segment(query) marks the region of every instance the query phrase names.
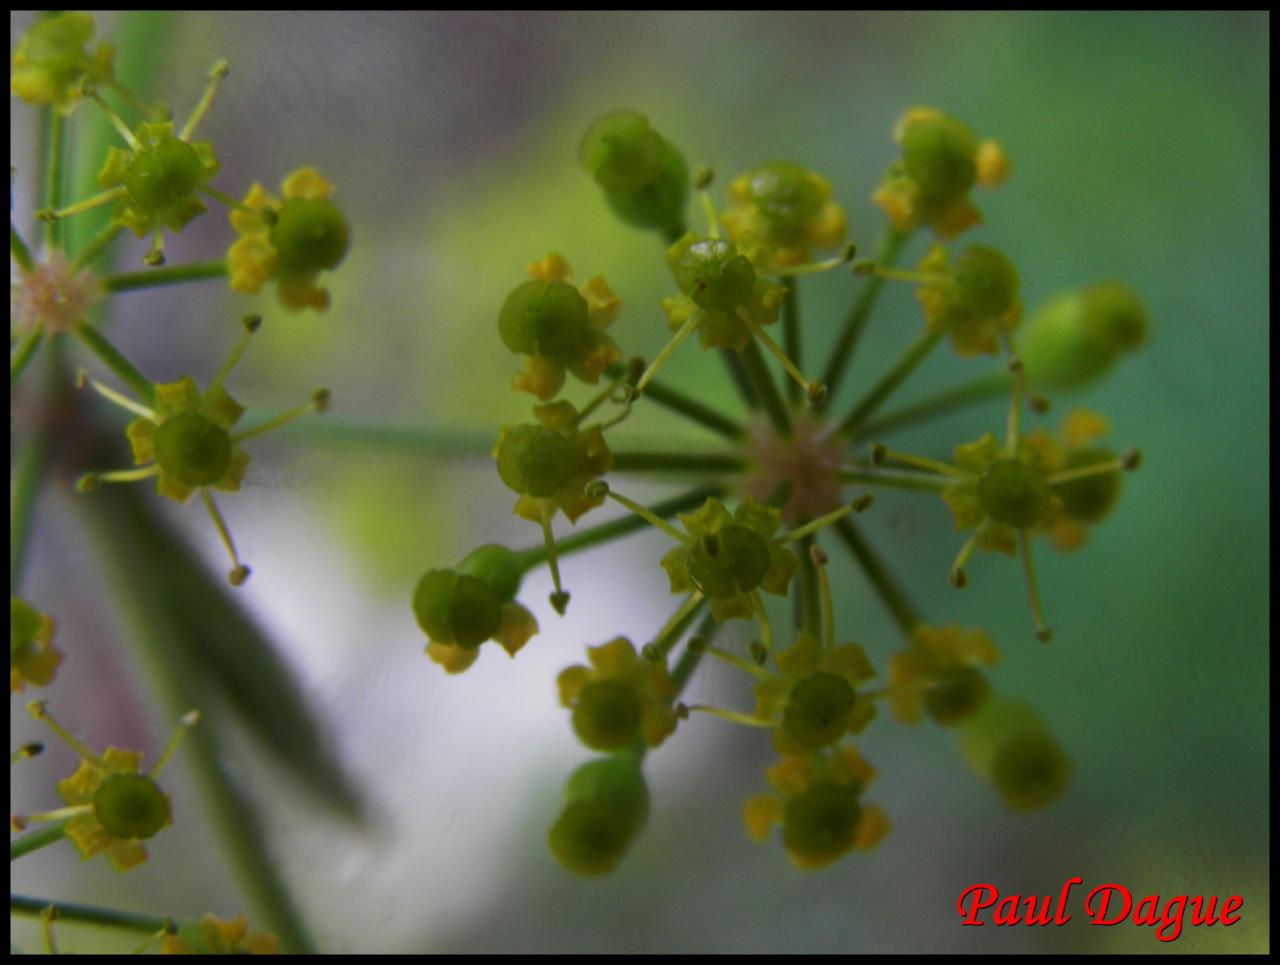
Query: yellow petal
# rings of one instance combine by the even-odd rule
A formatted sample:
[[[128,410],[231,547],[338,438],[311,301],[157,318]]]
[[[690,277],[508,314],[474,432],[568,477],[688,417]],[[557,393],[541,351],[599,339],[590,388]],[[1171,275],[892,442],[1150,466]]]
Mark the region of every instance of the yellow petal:
[[[117,870],[126,871],[143,863],[147,860],[148,854],[145,847],[138,842],[119,838],[112,838],[107,848],[108,856]]]
[[[564,385],[565,371],[563,365],[538,355],[526,355],[523,360],[523,371],[513,376],[511,384],[514,390],[529,392],[541,400],[546,401],[554,397]]]
[[[494,637],[495,641],[506,650],[509,655],[514,656],[538,631],[538,624],[532,613],[518,603],[508,602],[502,607],[500,627]]]
[[[463,672],[473,664],[479,655],[479,648],[466,649],[455,645],[438,643],[431,641],[424,650],[429,659],[438,664],[449,674],[458,674]]]
[[[571,707],[582,690],[591,679],[591,671],[586,666],[574,665],[562,671],[557,678],[557,685],[561,706]]]
[[[984,140],[979,146],[976,161],[977,173],[976,180],[979,185],[986,188],[993,188],[1005,183],[1010,173],[1009,162],[999,143],[993,140]]]
[[[1108,420],[1103,416],[1090,410],[1077,408],[1068,412],[1061,423],[1061,435],[1068,448],[1073,449],[1085,448],[1098,439],[1105,437],[1109,429]]]
[[[981,214],[966,198],[962,197],[944,206],[933,210],[930,217],[931,226],[938,237],[945,240],[953,238],[968,228],[982,222]]]
[[[531,263],[526,266],[526,272],[532,279],[547,282],[559,282],[572,283],[572,273],[569,264],[565,258],[557,253],[552,252],[539,261]]]
[[[638,659],[633,646],[626,637],[618,637],[605,644],[587,648],[588,659],[596,672],[595,677],[606,678],[625,679]]]
[[[861,816],[855,832],[854,848],[863,851],[871,849],[889,832],[890,826],[887,816],[879,806],[872,804],[862,805]]]
[[[764,841],[769,835],[773,825],[782,821],[784,812],[783,803],[776,796],[766,793],[758,793],[747,799],[742,808],[742,818],[748,834],[753,841]]]
[[[941,119],[944,115],[938,109],[929,107],[914,107],[906,110],[897,121],[893,130],[893,138],[896,143],[901,143],[906,128],[909,124],[919,121]]]
[[[283,195],[286,200],[294,199],[321,200],[328,199],[333,194],[334,186],[325,180],[314,167],[305,167],[292,172],[284,181],[282,187]]]
[[[294,276],[279,279],[278,296],[281,303],[291,311],[299,311],[310,308],[320,311],[326,310],[330,302],[328,292],[314,284],[314,273],[301,276]]]
[[[581,286],[579,290],[588,305],[590,327],[594,330],[602,329],[612,324],[621,310],[622,302],[605,281],[602,275],[598,275]]]
[[[670,707],[660,703],[648,702],[643,706],[641,724],[641,734],[646,744],[651,747],[657,747],[676,729],[677,719]]]

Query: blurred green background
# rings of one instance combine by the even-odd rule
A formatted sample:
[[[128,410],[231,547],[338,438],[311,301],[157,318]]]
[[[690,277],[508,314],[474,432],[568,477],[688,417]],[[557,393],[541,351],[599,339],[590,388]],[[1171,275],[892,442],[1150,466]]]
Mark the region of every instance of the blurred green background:
[[[605,881],[577,881],[558,869],[543,844],[564,775],[584,756],[554,699],[555,672],[619,632],[647,640],[670,610],[655,534],[565,562],[574,604],[564,622],[535,607],[545,630],[513,664],[494,648],[464,677],[448,679],[427,661],[406,600],[423,568],[451,563],[485,540],[531,544],[537,529],[507,515],[511,496],[483,458],[445,460],[383,447],[318,445],[303,432],[261,446],[245,491],[225,508],[254,578],[242,594],[298,674],[375,810],[369,828],[356,832],[318,813],[247,740],[227,766],[250,779],[275,843],[273,853],[324,948],[337,951],[1062,952],[1262,951],[1269,948],[1269,16],[1265,14],[677,14],[299,13],[148,14],[163,57],[146,95],[164,97],[182,116],[218,56],[233,70],[202,127],[224,163],[216,185],[233,194],[312,163],[335,184],[355,237],[326,315],[286,316],[269,296],[245,300],[216,283],[126,295],[112,303],[118,341],[148,374],[207,376],[233,340],[232,319],[259,305],[269,324],[234,379],[237,398],[283,407],[322,383],[334,390],[334,415],[490,432],[527,411],[506,387],[514,362],[494,336],[496,310],[527,262],[556,249],[585,277],[603,272],[627,305],[613,332],[627,351],[652,356],[666,338],[657,300],[672,290],[657,240],[614,222],[575,154],[588,121],[617,106],[640,110],[695,163],[713,163],[723,178],[781,156],[825,173],[848,212],[852,237],[868,251],[883,220],[867,198],[893,153],[889,130],[907,106],[937,105],[1005,146],[1014,174],[1004,189],[975,196],[987,222],[965,238],[1005,249],[1019,268],[1029,309],[1064,287],[1119,277],[1145,296],[1154,324],[1152,343],[1074,401],[1107,413],[1116,445],[1139,444],[1145,457],[1115,513],[1077,554],[1037,556],[1053,645],[1033,640],[1019,570],[1002,558],[976,559],[964,594],[949,589],[944,573],[960,542],[940,500],[885,494],[864,527],[931,620],[987,627],[1006,652],[994,684],[1037,704],[1076,763],[1071,791],[1045,812],[1014,816],[966,769],[948,733],[878,721],[860,745],[881,774],[871,793],[894,823],[881,847],[816,874],[793,871],[778,845],[747,842],[737,814],[771,759],[767,740],[714,720],[692,720],[649,762],[650,825],[618,872]],[[43,500],[24,595],[57,615],[68,662],[51,694],[67,723],[94,742],[156,747],[167,730],[62,493]],[[55,848],[13,866],[13,889],[177,915],[245,912],[178,761],[175,826],[154,843],[152,862],[124,877]],[[969,883],[994,882],[1003,894],[1052,894],[1070,877],[1125,884],[1137,895],[1242,894],[1241,923],[1188,931],[1168,946],[1137,927],[960,928],[954,900]],[[840,412],[920,329],[908,286],[888,286],[834,411]],[[840,633],[863,642],[879,670],[898,643],[892,623],[852,565],[834,553]],[[899,447],[937,455],[1004,422],[1000,402],[895,435]],[[803,285],[809,351],[824,349],[858,286],[836,271]],[[717,361],[686,348],[663,375],[729,410],[736,403]],[[60,751],[13,772],[12,808],[47,807],[50,782],[70,770]],[[940,351],[899,393],[903,402],[990,370]],[[217,211],[169,245],[171,263],[211,257],[231,240]],[[625,427],[628,438],[719,441],[660,412],[641,412]],[[745,707],[747,690],[730,670],[702,668],[689,693],[699,700]],[[220,547],[193,506],[170,513],[218,568]],[[22,170],[35,114],[12,102],[13,162]],[[66,926],[64,946],[90,950],[99,937]],[[546,600],[542,572],[527,580],[522,600]],[[15,699],[12,741],[33,730]],[[639,499],[669,490],[645,480],[626,485]],[[99,33],[111,40],[121,18],[101,16]],[[20,183],[13,217],[30,223]],[[34,948],[34,932],[23,922],[14,941]],[[11,48],[30,15],[12,16]]]

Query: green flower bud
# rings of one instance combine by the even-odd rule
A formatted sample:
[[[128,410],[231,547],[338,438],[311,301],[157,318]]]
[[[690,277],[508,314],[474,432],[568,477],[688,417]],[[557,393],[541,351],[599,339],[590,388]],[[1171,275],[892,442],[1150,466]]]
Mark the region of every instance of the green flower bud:
[[[635,112],[623,110],[606,115],[592,124],[580,145],[579,156],[584,166],[604,189],[609,205],[621,220],[636,227],[657,230],[672,239],[683,232],[689,177],[687,165],[678,150],[649,126],[647,119]]]
[[[498,320],[499,332],[504,343],[511,351],[531,355],[540,355],[551,358],[562,358],[587,337],[590,331],[589,306],[577,289],[564,282],[530,280],[514,289],[503,304]]]
[[[617,757],[590,762],[577,769],[570,777],[564,789],[565,806],[549,833],[549,846],[557,861],[568,870],[581,875],[602,875],[616,867],[647,818],[649,804],[647,788],[639,769],[629,761]]]
[[[731,311],[744,304],[753,294],[756,282],[755,270],[749,259],[739,253],[734,245],[724,240],[697,240],[689,234],[668,249],[667,261],[678,287],[703,309]]]
[[[924,198],[932,202],[943,202],[961,197],[974,186],[977,176],[976,159],[979,145],[976,137],[965,125],[952,118],[941,115],[917,118],[906,125],[901,138],[903,164],[906,172],[919,188]]]
[[[25,56],[29,63],[53,72],[73,72],[80,69],[85,60],[84,45],[91,38],[93,31],[93,19],[86,14],[64,13],[59,15],[37,18],[26,34]]]
[[[852,848],[861,813],[857,787],[849,785],[820,784],[811,787],[787,802],[784,814],[783,842],[786,849],[793,855],[813,861],[821,861],[837,857]]]
[[[572,724],[575,732],[585,745],[595,750],[608,751],[617,750],[635,743],[639,738],[642,709],[639,699],[633,689],[617,681],[605,679],[588,682],[580,692],[572,712]]]
[[[154,440],[156,459],[162,469],[187,485],[195,487],[210,485],[218,481],[227,473],[231,462],[232,446],[229,434],[210,419],[194,411],[186,411],[169,417],[156,429]]]
[[[1121,487],[1121,470],[1088,476],[1058,484],[1052,488],[1062,501],[1064,510],[1068,516],[1082,522],[1092,523],[1103,519],[1115,503]],[[1061,470],[1070,471],[1113,461],[1116,457],[1111,451],[1099,448],[1069,451]]]
[[[498,472],[504,483],[515,492],[539,498],[552,496],[564,487],[577,473],[578,454],[570,440],[551,429],[538,425],[526,424],[515,427],[504,438],[498,452],[497,463]]]
[[[174,137],[166,137],[155,144],[137,152],[125,170],[124,185],[131,199],[143,211],[154,214],[191,196],[199,184],[204,173],[204,166],[193,145]]]
[[[750,592],[760,585],[769,569],[770,561],[769,546],[763,537],[743,526],[732,524],[723,527],[718,533],[710,533],[694,539],[689,548],[688,576],[697,588],[710,598],[727,598]]]
[[[816,749],[836,742],[847,730],[857,699],[853,689],[845,678],[836,674],[819,671],[796,683],[787,699],[782,718],[782,729],[789,737],[806,747]]]
[[[966,311],[977,318],[993,318],[1004,315],[1017,303],[1020,284],[1018,274],[1012,263],[1000,251],[987,246],[973,245],[966,248],[956,259],[954,265],[955,279],[961,303]]]
[[[931,718],[937,723],[944,726],[955,724],[969,717],[978,710],[990,694],[991,689],[986,677],[977,669],[963,665],[950,665],[940,672],[935,683],[924,695],[924,705]]]
[[[622,110],[604,116],[593,122],[580,144],[579,155],[582,164],[606,191],[628,193],[638,191],[655,181],[660,173],[665,141],[656,131],[652,130],[647,119],[634,111]]]
[[[420,580],[414,592],[413,608],[420,627],[432,641],[473,649],[496,635],[501,625],[502,601],[492,587],[482,579],[447,569],[429,570]]]
[[[282,275],[306,274],[335,268],[343,260],[349,244],[349,230],[346,220],[334,204],[326,199],[293,198],[284,202],[270,228],[269,237],[278,257],[277,268]]]
[[[1030,527],[1043,520],[1048,512],[1050,499],[1049,485],[1043,473],[1017,458],[1001,458],[991,464],[979,480],[978,493],[980,501],[987,514],[997,521],[1022,529]]]
[[[1015,810],[1034,810],[1051,802],[1059,796],[1069,783],[1071,771],[1070,762],[1053,738],[1044,733],[1032,732],[1018,735],[1004,743],[996,753],[991,777],[1008,807]]]
[[[819,182],[803,167],[792,162],[776,161],[761,166],[751,173],[748,188],[749,198],[759,209],[765,219],[780,228],[799,227],[816,217],[821,211],[826,200]]]
[[[167,796],[149,776],[133,773],[116,773],[106,777],[93,796],[94,813],[105,829],[116,838],[140,840],[150,838],[160,831],[170,820],[170,804]]]
[[[1148,324],[1146,310],[1133,290],[1118,282],[1102,282],[1056,296],[1036,311],[1025,327],[1019,346],[1019,353],[1032,384],[1047,389],[1072,389],[1085,386],[1103,375],[1121,354],[1139,347],[1145,341]]]
[[[517,554],[504,546],[493,544],[488,544],[475,549],[463,559],[456,568],[457,574],[475,577],[484,581],[502,602],[513,601],[522,581],[525,570]]]

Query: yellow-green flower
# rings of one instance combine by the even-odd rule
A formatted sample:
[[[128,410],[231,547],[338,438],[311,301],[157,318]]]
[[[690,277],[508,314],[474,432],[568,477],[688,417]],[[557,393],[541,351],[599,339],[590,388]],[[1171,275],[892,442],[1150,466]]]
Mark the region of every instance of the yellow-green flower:
[[[96,83],[107,83],[112,79],[114,51],[110,44],[99,42],[90,53],[84,48],[93,36],[95,28],[93,16],[85,12],[65,12],[50,16],[37,15],[35,22],[19,40],[11,59],[11,92],[27,103],[35,105],[52,105],[60,114],[69,115],[82,97],[82,84],[87,79]]]
[[[1015,268],[1003,254],[987,246],[970,245],[949,265],[947,250],[940,245],[933,245],[918,266],[917,271],[928,278],[917,290],[916,296],[922,307],[928,331],[948,333],[957,354],[966,357],[980,353],[993,354],[998,350],[1001,337],[1014,330],[1021,318],[1022,306],[1019,297],[1019,279]]]
[[[193,922],[182,924],[176,932],[164,936],[161,945],[161,954],[278,954],[278,939],[274,934],[265,932],[250,932],[245,915],[226,920],[220,919],[211,914],[206,914],[199,923]]]
[[[1111,471],[1055,483],[1051,480],[1051,489],[1057,497],[1050,515],[1044,524],[1051,540],[1059,550],[1068,551],[1078,548],[1087,539],[1088,527],[1098,522],[1108,514],[1118,498],[1121,486],[1122,470],[1118,466]],[[1096,444],[1108,431],[1108,421],[1100,414],[1084,409],[1076,409],[1067,413],[1060,426],[1059,435],[1062,445],[1054,465],[1057,474],[1067,474],[1118,462],[1115,452]]]
[[[549,521],[560,510],[572,523],[590,509],[600,505],[604,497],[591,498],[584,491],[588,483],[609,471],[614,462],[599,423],[584,429],[579,427],[579,413],[567,400],[534,406],[534,414],[538,422],[504,428],[497,438],[492,454],[503,482],[518,495],[513,512],[533,522]]]
[[[898,231],[907,232],[926,222],[940,239],[949,239],[982,220],[968,196],[973,186],[996,187],[1008,177],[1009,165],[997,141],[980,141],[965,125],[935,109],[922,107],[907,110],[894,128],[894,140],[902,149],[901,157],[891,165],[872,197]]]
[[[800,564],[796,555],[773,539],[781,523],[781,511],[746,498],[731,515],[718,499],[711,496],[699,510],[679,516],[688,538],[665,555],[661,563],[669,578],[671,592],[678,595],[698,590],[708,598],[713,617],[718,621],[736,618],[751,618],[756,612],[751,596],[758,590],[784,596]]]
[[[603,645],[587,648],[589,666],[574,665],[561,672],[557,681],[561,705],[572,710],[573,728],[585,745],[597,750],[608,751],[623,749],[642,739],[650,747],[657,747],[676,728],[676,716],[671,705],[676,692],[663,664],[642,659],[628,639],[619,637]]]
[[[293,312],[309,308],[324,311],[330,303],[328,292],[315,283],[321,272],[338,267],[349,248],[349,229],[345,218],[331,200],[335,188],[312,167],[301,168],[288,175],[282,185],[283,201],[267,192],[260,183],[254,182],[243,199],[241,208],[230,211],[230,222],[240,236],[228,251],[229,286],[235,291],[255,294],[270,280],[276,281],[280,303]]]
[[[141,842],[172,822],[170,801],[150,777],[140,772],[142,754],[109,746],[97,762],[84,757],[73,775],[58,782],[59,793],[69,806],[89,806],[68,820],[65,832],[85,860],[105,850],[116,868],[125,871],[147,860],[147,850]]]
[[[875,675],[862,647],[854,642],[825,650],[814,636],[800,632],[792,647],[775,655],[779,676],[761,680],[755,686],[756,703],[754,717],[762,721],[774,721],[774,746],[783,756],[798,756],[835,743],[846,734],[859,734],[876,714],[875,706],[869,699],[856,695],[856,687]]]
[[[48,686],[53,680],[57,669],[64,656],[51,644],[55,628],[52,619],[46,614],[40,612],[18,597],[11,595],[11,692],[22,692],[27,684],[38,686]]]
[[[941,495],[951,511],[958,531],[977,527],[975,545],[978,549],[1003,552],[1011,556],[1016,555],[1017,531],[1045,525],[1057,510],[1058,497],[1052,493],[1047,477],[1057,463],[1056,447],[1044,432],[1019,436],[1015,455],[1009,455],[989,432],[974,442],[957,446],[954,452],[954,465],[969,474],[944,488]]]
[[[553,252],[525,269],[531,280],[514,289],[503,304],[498,323],[501,338],[510,350],[524,355],[523,370],[512,378],[513,389],[529,392],[544,402],[554,397],[563,386],[566,370],[585,383],[596,384],[604,370],[621,355],[617,345],[603,330],[612,324],[621,309],[621,302],[600,275],[575,288],[569,263],[561,256]]]
[[[889,831],[888,819],[878,805],[861,803],[861,795],[876,773],[851,745],[839,745],[829,754],[784,757],[779,763],[766,770],[766,779],[776,793],[755,794],[745,802],[742,815],[749,837],[758,842],[767,839],[774,825],[782,824],[784,846],[794,865],[801,869],[820,869],[854,849],[869,850]]]
[[[682,293],[662,300],[661,304],[671,331],[680,335],[692,324],[696,328],[702,348],[721,347],[741,351],[746,350],[757,328],[776,322],[785,288],[758,274],[756,262],[767,258],[759,242],[738,246],[722,239],[701,239],[689,232],[667,249],[666,260]]]
[[[220,167],[209,141],[190,142],[175,135],[173,122],[141,122],[133,133],[134,141],[127,149],[110,147],[104,164],[97,177],[98,185],[107,190],[119,189],[119,194],[111,219],[140,237],[163,228],[176,232],[207,209],[198,194],[215,176]]]
[[[925,710],[938,724],[949,725],[971,716],[989,696],[990,686],[977,667],[994,665],[1001,657],[999,650],[986,632],[978,628],[962,630],[954,623],[940,628],[920,624],[913,629],[911,647],[890,657],[888,675],[889,697],[895,718],[905,723],[919,723]]]
[[[775,161],[763,165],[733,180],[728,189],[731,204],[721,218],[730,240],[738,244],[754,241],[765,247],[761,262],[765,270],[794,267],[810,261],[812,248],[827,249],[838,247],[847,233],[844,209],[831,199],[831,184],[825,179],[793,162]]]

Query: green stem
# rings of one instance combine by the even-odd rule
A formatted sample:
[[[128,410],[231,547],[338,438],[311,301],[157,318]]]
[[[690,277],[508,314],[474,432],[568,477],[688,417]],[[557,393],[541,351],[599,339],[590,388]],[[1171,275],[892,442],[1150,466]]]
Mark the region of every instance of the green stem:
[[[42,208],[56,210],[63,206],[67,119],[51,106],[44,110],[44,129],[47,133],[47,138],[42,138],[43,158],[45,178],[43,189]],[[58,219],[45,222],[44,235],[46,246],[55,250],[61,241],[62,227]]]
[[[799,321],[798,288],[798,278],[788,278],[786,284],[782,312],[783,338],[784,351],[798,369],[803,369],[801,354],[801,331]],[[787,383],[787,397],[793,407],[799,406],[801,399],[801,386],[792,380]]]
[[[688,682],[701,659],[704,651],[700,650],[691,650],[686,648],[677,662],[670,676],[677,697]],[[695,635],[702,637],[710,643],[718,629],[719,625],[709,613],[703,619],[697,630]]]
[[[917,610],[850,519],[844,517],[835,524],[836,533],[849,549],[907,640],[911,640],[914,627],[921,622]]]
[[[76,256],[73,263],[74,269],[83,269],[97,259],[125,229],[120,224],[108,223]]]
[[[23,274],[30,274],[34,268],[34,262],[29,248],[11,221],[11,257],[18,265]]]
[[[1007,371],[1001,370],[968,383],[939,392],[890,412],[878,419],[868,422],[852,432],[851,441],[881,436],[891,431],[926,421],[937,415],[948,414],[967,406],[989,401],[1006,396],[1009,390],[1009,375]]]
[[[747,372],[758,397],[762,399],[768,415],[779,435],[785,437],[790,435],[791,427],[789,412],[772,376],[767,367],[757,341],[753,337],[745,350],[740,354]]]
[[[11,862],[42,848],[55,843],[63,839],[65,827],[69,819],[65,818],[23,835],[11,841]]]
[[[154,407],[155,399],[154,385],[121,353],[102,334],[94,325],[79,325],[74,331],[81,342],[92,351],[126,384],[132,389],[145,406]]]
[[[620,518],[562,538],[557,540],[557,554],[562,558],[570,553],[596,546],[649,527],[650,523],[638,516],[630,514]],[[718,486],[704,486],[677,497],[656,503],[649,507],[649,511],[660,518],[668,518],[678,513],[695,509],[703,505],[708,498],[721,496],[723,489]],[[546,548],[542,545],[537,545],[518,552],[525,572],[547,561]]]
[[[105,290],[112,293],[145,289],[202,280],[225,277],[229,271],[225,259],[213,260],[110,275],[102,279]]]
[[[51,446],[46,433],[38,432],[23,443],[16,457],[11,484],[11,550],[10,565],[11,593],[15,592],[19,584],[32,522],[42,482],[51,464]]]
[[[814,534],[809,534],[801,539],[797,552],[800,559],[800,567],[796,579],[796,587],[793,597],[793,621],[795,629],[817,636],[820,628],[819,621],[820,611],[816,568],[811,558],[811,549],[814,544]]]
[[[826,384],[828,392],[827,401],[834,398],[840,382],[846,372],[855,348],[884,283],[883,277],[874,275],[868,278],[846,321],[834,348],[822,381]],[[874,259],[875,263],[883,267],[893,265],[908,235],[888,227],[882,236]]]
[[[842,482],[885,487],[913,491],[921,491],[937,494],[955,482],[932,474],[918,473],[869,472],[857,470],[845,470],[838,473],[838,477]]]
[[[933,332],[925,330],[911,343],[901,357],[869,390],[840,425],[837,431],[848,436],[856,433],[929,354],[937,345],[945,333],[941,331]]]
[[[68,922],[114,928],[149,934],[157,934],[168,927],[169,919],[82,904],[64,902],[47,899],[11,894],[11,914],[38,917],[49,907],[56,908],[56,919],[59,923]]]
[[[693,399],[655,380],[645,386],[644,397],[728,438],[735,439],[742,437],[745,433],[744,427],[735,421]],[[626,373],[626,369],[621,363],[615,363],[607,369],[607,375],[612,378],[622,378]]]
[[[44,340],[43,328],[37,327],[25,334],[11,355],[11,388],[16,384],[37,353]]]
[[[739,473],[745,471],[746,463],[742,457],[732,453],[710,454],[683,452],[613,452],[613,470],[620,472],[647,472],[651,471]]]

